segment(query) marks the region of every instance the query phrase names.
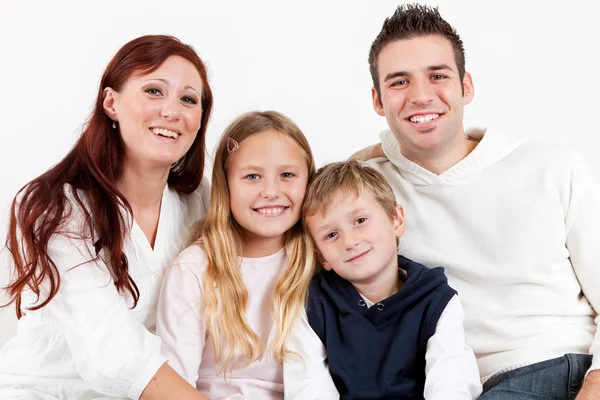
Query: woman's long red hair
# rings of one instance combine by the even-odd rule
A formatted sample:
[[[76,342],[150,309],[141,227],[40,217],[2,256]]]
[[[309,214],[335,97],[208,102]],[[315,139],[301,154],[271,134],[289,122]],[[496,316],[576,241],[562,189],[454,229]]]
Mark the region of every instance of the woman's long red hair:
[[[120,135],[111,126],[113,122],[105,113],[103,107],[104,89],[110,87],[119,92],[132,75],[149,73],[157,69],[171,56],[180,56],[191,62],[198,70],[203,84],[201,100],[202,111],[201,124],[195,140],[186,155],[174,165],[169,173],[168,184],[177,191],[186,194],[193,192],[200,184],[204,172],[205,134],[213,103],[212,93],[207,80],[206,68],[193,49],[171,36],[153,35],[136,38],[123,46],[108,64],[101,79],[94,109],[83,133],[67,156],[48,171],[31,181],[18,192],[11,204],[6,248],[12,256],[14,271],[11,282],[6,288],[10,300],[4,306],[15,303],[17,318],[21,317],[21,292],[29,287],[38,297],[38,304],[31,310],[37,310],[48,304],[60,289],[60,277],[56,266],[48,253],[48,244],[52,236],[59,232],[70,215],[72,207],[78,207],[83,212],[84,222],[81,231],[90,233],[97,257],[100,250],[105,249],[111,258],[106,262],[118,291],[132,294],[135,306],[139,298],[139,290],[129,274],[128,261],[123,251],[124,238],[129,229],[120,209],[123,205],[131,215],[131,207],[115,185],[123,172],[124,154]],[[76,204],[70,204],[64,189],[65,184],[71,184]],[[49,295],[40,302],[40,287],[43,281],[48,281]],[[85,206],[81,197],[79,192],[85,194]],[[70,236],[79,232],[68,232]]]

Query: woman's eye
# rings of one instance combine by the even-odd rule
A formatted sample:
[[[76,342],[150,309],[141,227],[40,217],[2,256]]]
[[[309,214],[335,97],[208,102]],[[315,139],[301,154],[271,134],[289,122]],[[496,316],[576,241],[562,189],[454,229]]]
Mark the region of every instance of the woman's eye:
[[[182,99],[183,102],[190,104],[197,104],[197,100],[194,98],[188,96],[184,96]]]
[[[153,88],[149,88],[144,91],[147,93],[153,95],[160,95],[163,93],[159,90],[161,89]]]

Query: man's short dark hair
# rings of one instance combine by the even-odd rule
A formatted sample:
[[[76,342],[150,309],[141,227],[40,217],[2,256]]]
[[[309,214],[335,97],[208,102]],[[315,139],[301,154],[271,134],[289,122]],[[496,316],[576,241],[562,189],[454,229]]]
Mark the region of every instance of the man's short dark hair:
[[[455,56],[455,60],[458,70],[461,83],[465,74],[465,53],[462,41],[454,28],[446,21],[441,16],[437,8],[418,4],[404,4],[399,6],[391,17],[385,19],[381,30],[372,44],[369,53],[369,65],[374,87],[381,102],[381,92],[379,83],[378,64],[378,57],[382,50],[388,43],[396,41],[431,35],[439,35],[449,40],[453,48]]]

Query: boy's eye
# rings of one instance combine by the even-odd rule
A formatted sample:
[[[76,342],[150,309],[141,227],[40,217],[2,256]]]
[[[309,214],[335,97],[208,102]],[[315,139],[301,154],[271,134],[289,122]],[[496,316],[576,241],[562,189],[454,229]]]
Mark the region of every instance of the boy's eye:
[[[245,176],[245,179],[252,180],[256,180],[260,178],[261,177],[257,174],[249,174]]]
[[[326,234],[325,237],[326,240],[331,239],[337,236],[337,232],[330,232]]]
[[[186,103],[191,104],[197,104],[197,100],[195,98],[188,96],[183,96],[181,100]]]
[[[156,95],[157,96],[162,94],[162,92],[157,88],[149,88],[145,90],[145,92],[152,95]]]
[[[356,225],[362,224],[367,221],[367,218],[365,217],[360,217],[356,219],[355,222]]]

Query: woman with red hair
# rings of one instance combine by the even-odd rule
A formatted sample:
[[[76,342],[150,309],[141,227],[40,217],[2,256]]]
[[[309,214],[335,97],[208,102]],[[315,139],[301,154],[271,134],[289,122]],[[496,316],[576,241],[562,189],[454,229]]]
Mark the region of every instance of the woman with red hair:
[[[154,399],[172,398],[206,399],[172,370],[160,352],[161,340],[153,334],[156,321],[156,305],[164,270],[181,248],[191,225],[203,216],[207,206],[208,186],[203,177],[206,130],[213,102],[204,64],[192,48],[169,36],[143,36],[124,45],[109,63],[102,77],[94,109],[84,132],[68,155],[52,168],[23,187],[12,202],[5,253],[12,271],[12,280],[7,289],[10,304],[15,302],[18,319],[18,334],[0,350],[0,399],[93,399],[103,397]]]

